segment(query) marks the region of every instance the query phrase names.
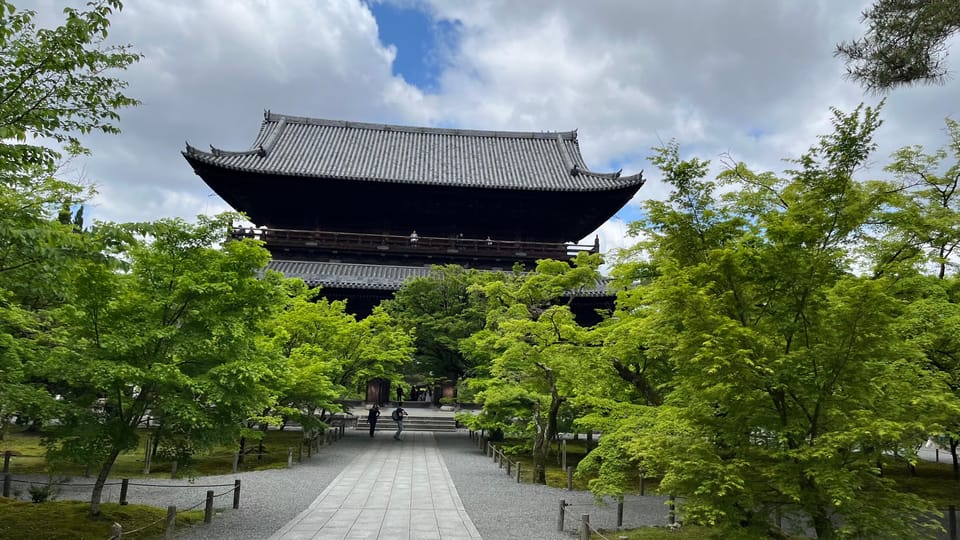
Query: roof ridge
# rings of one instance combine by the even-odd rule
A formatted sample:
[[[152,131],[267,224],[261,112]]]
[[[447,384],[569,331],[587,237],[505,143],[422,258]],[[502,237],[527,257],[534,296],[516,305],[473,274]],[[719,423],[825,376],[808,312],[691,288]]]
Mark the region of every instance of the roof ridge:
[[[361,122],[327,119],[280,114],[267,110],[264,115],[264,123],[278,122],[282,119],[289,123],[347,128],[348,129],[365,129],[379,131],[393,131],[409,133],[423,133],[445,135],[500,138],[541,139],[549,139],[560,138],[573,141],[577,141],[577,130],[532,132],[521,131],[487,130],[448,128],[409,126],[394,124]]]

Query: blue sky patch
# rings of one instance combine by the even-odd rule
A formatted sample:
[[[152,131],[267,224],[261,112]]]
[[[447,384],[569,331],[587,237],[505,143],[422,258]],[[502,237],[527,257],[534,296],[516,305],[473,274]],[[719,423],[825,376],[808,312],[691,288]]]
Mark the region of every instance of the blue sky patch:
[[[637,206],[627,204],[616,213],[614,217],[619,219],[628,224],[641,219],[645,217],[643,209]]]
[[[453,49],[458,41],[459,25],[455,22],[443,20],[434,20],[429,13],[415,4],[400,6],[385,2],[369,2],[368,6],[377,21],[381,43],[395,45],[396,55],[392,70],[394,75],[400,75],[409,83],[428,93],[438,92],[439,79],[444,67],[444,58],[447,52]]]

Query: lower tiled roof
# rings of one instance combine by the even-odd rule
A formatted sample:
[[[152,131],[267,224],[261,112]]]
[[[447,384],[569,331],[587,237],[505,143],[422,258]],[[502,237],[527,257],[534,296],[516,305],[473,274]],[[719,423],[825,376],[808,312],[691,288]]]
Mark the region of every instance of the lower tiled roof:
[[[311,287],[318,286],[332,288],[377,290],[399,290],[405,281],[413,278],[428,277],[431,272],[431,266],[415,266],[381,265],[316,261],[272,260],[267,269],[278,271],[288,277],[301,279]],[[607,286],[607,280],[601,280],[594,288],[571,291],[570,296],[579,297],[600,297],[613,295]]]
[[[427,266],[405,266],[328,262],[273,260],[268,264],[268,269],[279,271],[288,277],[300,277],[307,285],[339,288],[360,289],[398,290],[405,281],[411,278],[429,276],[431,268]]]

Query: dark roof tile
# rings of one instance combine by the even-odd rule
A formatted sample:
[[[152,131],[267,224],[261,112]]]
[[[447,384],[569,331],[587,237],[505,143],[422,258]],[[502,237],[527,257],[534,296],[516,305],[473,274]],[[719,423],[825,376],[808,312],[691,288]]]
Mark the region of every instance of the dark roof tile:
[[[411,266],[383,265],[314,261],[272,260],[267,269],[278,271],[288,277],[302,279],[307,285],[333,288],[354,289],[397,290],[408,280],[414,278],[429,277],[432,268],[428,266]],[[569,292],[571,297],[600,297],[613,295],[608,289],[608,280],[603,279],[592,288],[583,288]]]
[[[256,140],[250,150],[231,152],[213,148],[208,153],[188,145],[184,155],[198,161],[229,169],[289,176],[337,178],[386,182],[552,191],[603,191],[643,184],[642,173],[625,177],[618,173],[596,173],[589,170],[580,154],[576,132],[515,132],[416,127],[337,121],[280,115],[267,112]]]

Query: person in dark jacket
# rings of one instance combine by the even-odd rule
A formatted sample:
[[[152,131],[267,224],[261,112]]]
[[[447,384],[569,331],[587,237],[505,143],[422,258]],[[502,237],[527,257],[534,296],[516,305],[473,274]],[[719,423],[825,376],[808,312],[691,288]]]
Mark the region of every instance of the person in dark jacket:
[[[368,420],[370,431],[370,437],[374,437],[374,434],[379,415],[380,415],[380,409],[378,404],[374,404],[370,410],[368,414]]]

